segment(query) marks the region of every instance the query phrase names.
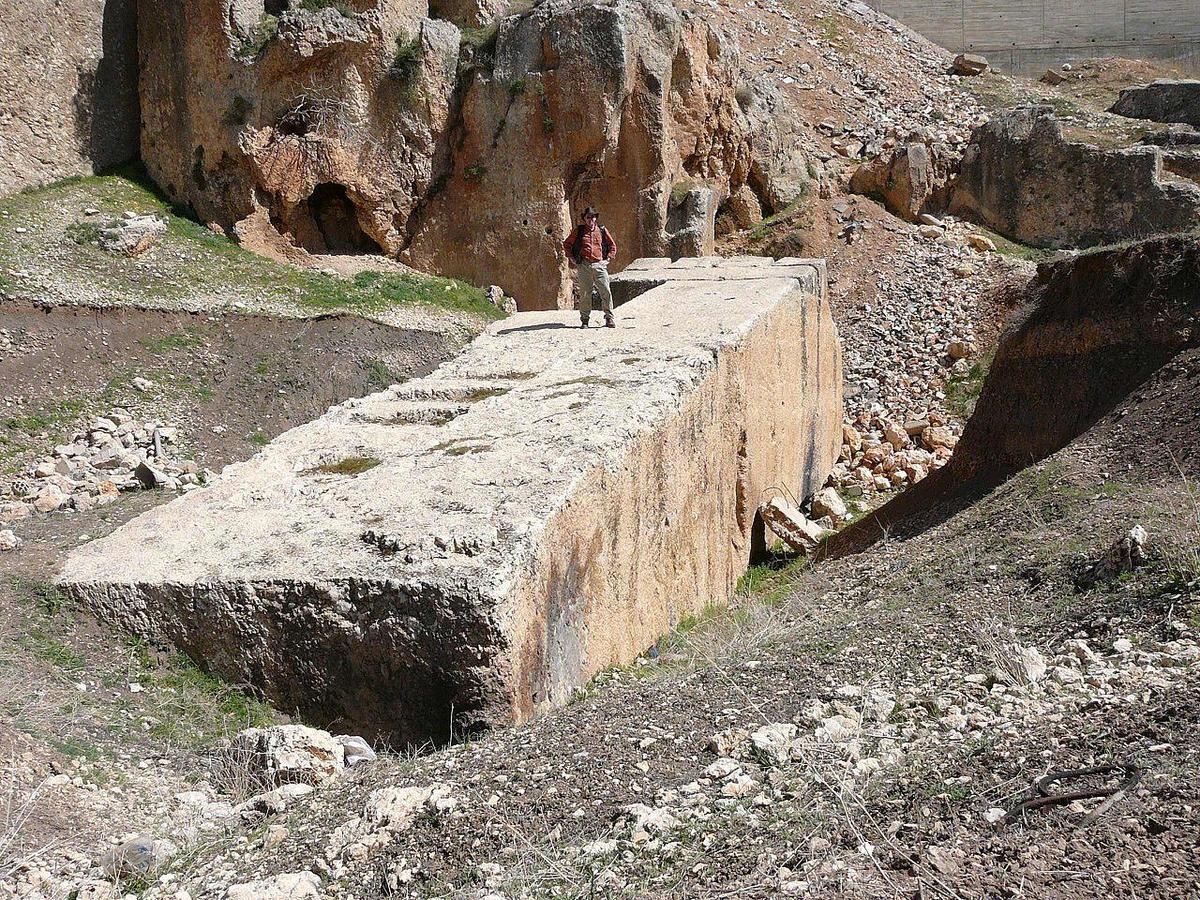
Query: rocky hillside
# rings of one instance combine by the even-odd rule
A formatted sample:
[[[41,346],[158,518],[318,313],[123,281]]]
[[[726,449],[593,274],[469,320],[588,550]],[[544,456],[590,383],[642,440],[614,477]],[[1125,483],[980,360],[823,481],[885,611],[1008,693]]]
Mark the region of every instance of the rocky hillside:
[[[1042,82],[955,73],[949,55],[858,2],[746,0],[537,4],[211,0],[185,5],[142,1],[142,153],[154,185],[119,176],[72,181],[0,202],[0,465],[0,750],[0,896],[60,900],[340,897],[1188,896],[1200,891],[1195,859],[1197,659],[1196,359],[1186,314],[1195,239],[1177,239],[1034,267],[1064,248],[1142,236],[1170,197],[1179,229],[1192,224],[1192,128],[1109,113],[1121,89],[1163,73],[1153,65],[1104,60],[1050,72]],[[204,674],[181,655],[119,638],[51,587],[65,554],[322,411],[329,405],[429,370],[498,310],[474,286],[424,277],[378,253],[513,293],[528,307],[570,302],[559,242],[576,206],[601,205],[623,255],[721,252],[828,258],[832,307],[844,348],[846,429],[830,482],[847,504],[805,507],[837,526],[919,483],[885,514],[907,521],[861,555],[812,563],[781,557],[745,578],[734,609],[690,619],[630,667],[604,673],[563,712],[457,746],[377,748],[288,725],[289,715]],[[995,465],[988,492],[927,509],[936,484],[959,483],[970,463]],[[1023,303],[1011,337],[995,351],[1004,320]],[[153,218],[147,246],[131,221]],[[954,451],[977,399],[983,411]],[[1042,352],[1074,326],[1074,343]],[[1083,787],[1086,798],[1039,801]],[[286,726],[233,740],[243,728]]]

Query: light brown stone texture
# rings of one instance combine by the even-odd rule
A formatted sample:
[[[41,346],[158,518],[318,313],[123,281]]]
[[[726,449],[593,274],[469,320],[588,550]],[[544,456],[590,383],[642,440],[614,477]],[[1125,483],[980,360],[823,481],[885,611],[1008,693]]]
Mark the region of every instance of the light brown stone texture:
[[[72,555],[62,572],[61,585],[104,617],[147,638],[172,641],[211,671],[259,687],[281,707],[403,744],[520,720],[560,703],[603,667],[628,662],[685,617],[727,602],[764,531],[756,515],[761,500],[781,487],[800,497],[820,488],[841,441],[841,371],[837,336],[826,300],[787,277],[665,282],[617,310],[618,329],[578,330],[569,312],[524,313],[497,324],[433,375],[334,408],[318,420],[283,434],[256,457],[228,468],[210,487],[158,508]]]
[[[0,5],[0,197],[71,175],[88,174],[128,161],[138,153],[137,42],[133,0],[8,0]]]
[[[742,109],[736,97],[740,67],[737,46],[708,24],[662,0],[618,0],[612,3],[547,0],[526,12],[502,17],[491,38],[429,16],[426,0],[383,0],[311,11],[294,2],[276,17],[256,0],[200,0],[186,5],[140,0],[144,161],[152,177],[172,199],[190,204],[204,221],[228,230],[253,249],[283,254],[383,252],[423,270],[499,286],[524,309],[569,306],[572,286],[561,243],[584,205],[598,206],[618,245],[613,272],[637,256],[712,253],[716,210],[732,192],[751,186],[763,213],[773,212],[804,192],[806,161],[766,98]]]

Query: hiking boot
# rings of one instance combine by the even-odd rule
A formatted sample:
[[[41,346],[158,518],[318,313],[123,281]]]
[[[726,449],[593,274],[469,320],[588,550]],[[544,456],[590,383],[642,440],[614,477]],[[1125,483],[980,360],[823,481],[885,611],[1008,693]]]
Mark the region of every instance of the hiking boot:
[[[615,328],[615,321],[614,316],[610,314],[605,316],[605,328]]]
[[[590,322],[589,318],[581,318],[581,323],[580,327],[585,329],[590,327]]]

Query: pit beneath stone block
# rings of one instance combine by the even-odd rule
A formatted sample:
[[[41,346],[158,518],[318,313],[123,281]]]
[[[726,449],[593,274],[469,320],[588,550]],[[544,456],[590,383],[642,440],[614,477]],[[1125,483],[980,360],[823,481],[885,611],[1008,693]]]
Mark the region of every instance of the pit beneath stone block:
[[[523,313],[493,326],[461,355],[425,378],[335,407],[319,419],[281,435],[250,461],[231,466],[209,487],[151,511],[70,556],[59,579],[65,590],[123,628],[152,640],[173,642],[205,667],[229,680],[255,685],[277,704],[316,723],[382,736],[399,745],[519,721],[560,703],[606,666],[627,663],[685,617],[727,602],[751,557],[756,505],[769,488],[805,495],[820,487],[840,443],[841,375],[837,335],[821,289],[820,267],[723,264],[710,260],[695,265],[713,277],[653,275],[661,282],[619,309],[617,330],[580,330],[572,312]],[[453,409],[454,416],[413,414],[421,408]]]

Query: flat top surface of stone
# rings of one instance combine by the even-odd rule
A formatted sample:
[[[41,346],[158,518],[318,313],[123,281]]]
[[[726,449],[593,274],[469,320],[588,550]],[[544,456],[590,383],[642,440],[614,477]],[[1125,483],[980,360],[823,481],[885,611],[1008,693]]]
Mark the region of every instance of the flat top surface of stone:
[[[636,260],[614,276],[613,280],[689,280],[693,281],[714,280],[750,280],[786,277],[809,279],[823,268],[825,261],[791,258],[776,261],[769,257],[739,256],[726,258],[706,257],[683,258],[673,262],[666,258],[648,258]]]
[[[740,342],[759,319],[800,286],[795,279],[775,277],[715,282],[669,281],[619,309],[617,329],[580,329],[575,311],[525,312],[498,323],[434,374],[334,408],[318,419],[284,433],[251,460],[228,467],[210,486],[157,508],[73,554],[62,572],[63,581],[186,583],[242,580],[392,578],[411,584],[431,579],[470,578],[485,592],[501,593],[548,518],[568,501],[574,485],[597,465],[617,466],[630,442],[676,411],[691,389],[715,367],[718,349]]]

